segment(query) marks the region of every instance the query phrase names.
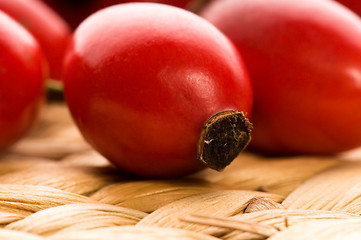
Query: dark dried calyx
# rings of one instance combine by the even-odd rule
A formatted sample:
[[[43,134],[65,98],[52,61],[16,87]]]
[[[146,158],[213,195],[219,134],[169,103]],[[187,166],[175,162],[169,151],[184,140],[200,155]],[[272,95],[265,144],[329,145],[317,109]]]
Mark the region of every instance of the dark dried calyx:
[[[207,167],[220,171],[230,164],[247,146],[251,139],[251,133],[252,125],[242,112],[230,110],[217,113],[210,118],[204,125],[198,142],[197,151],[197,156],[199,160],[206,164]]]

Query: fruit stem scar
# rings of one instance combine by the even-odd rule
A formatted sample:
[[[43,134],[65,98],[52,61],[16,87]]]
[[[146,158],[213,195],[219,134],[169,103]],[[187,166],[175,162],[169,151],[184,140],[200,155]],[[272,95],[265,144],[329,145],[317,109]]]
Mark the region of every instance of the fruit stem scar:
[[[230,164],[247,146],[251,139],[251,135],[252,125],[242,111],[226,110],[215,114],[207,120],[203,127],[198,141],[197,150],[197,158],[208,167],[215,170],[220,171]]]

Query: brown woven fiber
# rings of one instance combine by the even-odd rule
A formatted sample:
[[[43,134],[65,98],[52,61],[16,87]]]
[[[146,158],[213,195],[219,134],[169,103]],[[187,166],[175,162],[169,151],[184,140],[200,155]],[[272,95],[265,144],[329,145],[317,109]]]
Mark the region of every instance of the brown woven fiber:
[[[125,239],[220,240],[244,240],[267,239],[271,240],[338,239],[361,239],[361,154],[357,150],[335,157],[322,157],[302,156],[290,158],[275,158],[267,159],[245,152],[241,154],[231,165],[221,172],[207,169],[183,179],[169,180],[156,180],[136,179],[128,176],[115,168],[86,144],[76,129],[65,106],[61,104],[52,104],[46,106],[40,119],[33,132],[0,157],[0,239],[11,240],[100,240]]]

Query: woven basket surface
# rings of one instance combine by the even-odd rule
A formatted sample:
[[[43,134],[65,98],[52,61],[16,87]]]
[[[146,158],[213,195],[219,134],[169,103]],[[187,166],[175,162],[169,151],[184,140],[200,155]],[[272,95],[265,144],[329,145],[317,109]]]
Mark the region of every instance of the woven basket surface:
[[[182,179],[164,180],[137,179],[127,176],[97,153],[84,141],[74,124],[66,107],[61,104],[48,104],[44,109],[40,118],[33,131],[1,156],[0,171],[0,239],[33,240],[50,239],[55,240],[164,239],[203,239],[207,240],[280,239],[361,239],[361,163],[361,151],[357,149],[337,156],[327,157],[300,156],[289,158],[264,158],[247,152],[241,153],[237,159],[221,173],[207,169]]]

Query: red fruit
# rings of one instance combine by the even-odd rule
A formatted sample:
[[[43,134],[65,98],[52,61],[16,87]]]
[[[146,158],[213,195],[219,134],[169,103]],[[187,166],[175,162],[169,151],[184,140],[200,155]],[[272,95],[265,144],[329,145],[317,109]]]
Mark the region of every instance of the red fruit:
[[[0,0],[0,9],[16,20],[31,32],[40,44],[47,59],[49,64],[50,77],[57,80],[61,79],[61,72],[64,53],[67,46],[71,31],[68,26],[62,18],[50,8],[39,0]]]
[[[189,9],[196,5],[196,2],[201,0],[41,0],[50,6],[60,14],[63,16],[72,27],[74,29],[86,18],[93,13],[103,8],[108,7],[112,5],[124,3],[135,2],[150,2],[166,4],[186,9]]]
[[[121,3],[138,2],[149,2],[165,4],[174,6],[187,9],[186,8],[190,7],[191,3],[196,1],[194,0],[98,0],[97,2],[99,7],[102,8],[117,4]]]
[[[216,1],[205,9],[201,15],[212,23],[227,35],[237,46],[243,57],[251,78],[254,88],[254,106],[252,120],[254,127],[252,142],[250,146],[254,150],[269,154],[332,154],[351,149],[361,145],[361,25],[361,21],[355,14],[333,1],[321,0],[306,0],[300,1],[278,0],[223,0]]]
[[[45,74],[46,64],[40,47],[38,43],[31,34],[6,14],[0,11],[0,105],[0,150],[3,150],[25,135],[33,125],[43,101],[45,93],[44,88]]]
[[[197,143],[204,123],[214,114],[228,110],[251,112],[252,93],[249,79],[238,52],[227,38],[213,26],[206,21],[192,13],[175,7],[152,3],[134,3],[114,6],[100,11],[83,22],[75,32],[64,64],[64,87],[66,100],[77,125],[84,136],[93,147],[114,163],[129,172],[150,177],[175,177],[195,172],[204,166],[197,158]],[[230,142],[222,142],[218,148],[212,148],[219,140],[206,138],[200,145],[201,153],[199,158],[215,168],[222,168],[219,163],[212,163],[206,155],[215,155],[219,156],[230,155],[227,149],[228,144],[247,145],[249,124],[242,117],[240,113],[231,113],[224,127],[232,131],[230,135],[226,131],[220,133],[220,138],[230,138]],[[247,140],[241,144],[238,138],[244,133]],[[239,149],[232,153],[233,157],[239,153]],[[220,151],[219,155],[208,151]],[[201,146],[205,141],[207,146]]]

